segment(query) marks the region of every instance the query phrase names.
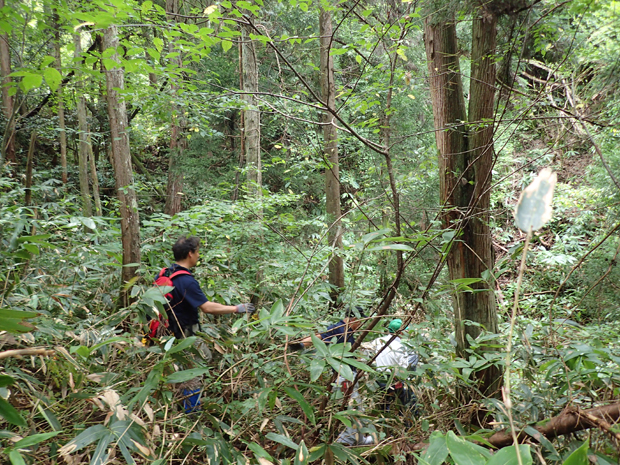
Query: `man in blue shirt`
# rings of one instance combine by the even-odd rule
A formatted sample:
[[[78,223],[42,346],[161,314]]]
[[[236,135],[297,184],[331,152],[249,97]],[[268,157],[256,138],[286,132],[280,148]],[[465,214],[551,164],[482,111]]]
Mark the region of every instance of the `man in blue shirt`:
[[[224,305],[208,301],[199,284],[189,270],[195,267],[199,259],[199,253],[200,239],[196,237],[189,237],[181,236],[172,247],[175,263],[169,268],[170,274],[180,271],[185,271],[189,273],[177,275],[173,279],[174,288],[171,292],[172,296],[167,310],[170,327],[176,338],[190,337],[199,329],[199,315],[198,310],[210,314],[253,313],[255,309],[253,304]]]
[[[167,312],[170,329],[178,339],[193,336],[199,330],[199,310],[205,313],[217,315],[235,313],[252,313],[256,310],[253,304],[224,305],[208,301],[199,284],[189,270],[198,264],[200,239],[196,237],[189,237],[181,236],[172,247],[175,263],[166,270],[166,276],[170,276],[174,273],[181,271],[185,272],[172,278],[174,289],[169,293],[173,296],[169,301]],[[186,414],[196,411],[200,405],[201,378],[195,378],[177,386],[183,395],[183,403]],[[201,352],[202,341],[197,341],[197,349]]]

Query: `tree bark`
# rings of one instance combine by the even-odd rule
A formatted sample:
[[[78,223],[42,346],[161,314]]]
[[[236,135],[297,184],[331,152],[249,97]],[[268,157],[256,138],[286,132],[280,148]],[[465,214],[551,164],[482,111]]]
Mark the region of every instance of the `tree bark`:
[[[59,130],[60,160],[61,158],[62,180],[63,184],[66,184],[68,180],[67,163],[67,146],[65,122],[63,92],[63,87],[61,83],[57,90],[57,107]],[[55,10],[52,15],[53,17],[53,22],[54,38],[52,48],[53,56],[55,59],[55,67],[62,75],[62,65],[60,49],[61,49],[61,38],[59,20],[59,16]]]
[[[9,76],[11,73],[11,65],[10,50],[8,41],[9,39],[5,32],[0,35],[0,73],[2,80],[2,94],[3,112],[7,123],[5,129],[0,155],[0,166],[6,160],[12,163],[16,163],[15,148],[15,119],[14,96],[9,93],[12,80]],[[4,8],[5,4],[4,0],[0,0],[0,9]]]
[[[258,91],[258,72],[255,43],[250,37],[250,33],[254,30],[248,25],[242,25],[242,37],[243,93],[243,98],[247,107],[243,111],[243,134],[245,150],[245,156],[247,171],[247,190],[249,197],[258,198],[262,196],[262,181],[260,143],[261,138],[260,125],[260,113],[255,95]]]
[[[493,157],[493,123],[486,121],[486,125],[479,124],[482,119],[488,120],[493,118],[495,66],[494,62],[496,19],[482,15],[486,19],[476,18],[473,22],[471,90],[469,109],[469,126],[460,73],[456,28],[454,20],[434,23],[432,17],[425,21],[425,42],[430,78],[430,85],[439,161],[440,199],[445,208],[442,218],[443,227],[452,229],[456,234],[447,258],[450,279],[474,278],[481,279],[485,270],[492,270],[493,262],[490,231],[488,226],[489,190]],[[471,285],[477,292],[456,291],[453,298],[458,356],[467,358],[469,345],[466,335],[476,338],[483,328],[492,333],[498,332],[495,298],[492,288],[484,280]],[[498,367],[491,367],[473,374],[479,380],[481,392],[486,396],[498,396],[501,377]]]
[[[472,50],[470,90],[468,113],[468,145],[467,170],[464,179],[475,181],[469,207],[469,218],[462,233],[466,244],[458,245],[467,249],[468,256],[464,254],[467,277],[481,278],[486,271],[490,277],[494,264],[491,232],[489,227],[490,193],[493,167],[495,158],[493,141],[495,100],[497,16],[481,8],[474,20],[472,27]],[[498,333],[496,298],[494,291],[494,283],[483,280],[470,286],[476,291],[464,293],[465,299],[465,318],[478,323],[490,333]],[[493,365],[479,374],[484,388],[482,392],[488,395],[499,395],[502,379],[500,367]],[[462,329],[474,339],[481,333],[481,327],[468,325]],[[460,349],[464,355],[466,347],[462,340]]]
[[[34,150],[35,152],[37,134],[36,131],[32,131],[31,136],[27,158],[26,174],[25,187],[25,206],[28,207],[32,204],[32,176],[33,170]]]
[[[94,214],[97,216],[102,216],[102,207],[100,198],[100,194],[96,164],[95,158],[93,153],[90,133],[89,131],[88,138],[88,144],[89,150],[88,157],[92,182],[93,192],[93,197],[95,205],[95,210]]]
[[[129,293],[130,289],[128,285],[135,276],[140,262],[140,239],[139,218],[137,198],[133,186],[133,175],[130,150],[129,137],[127,130],[127,117],[126,104],[116,89],[124,89],[124,71],[122,67],[106,67],[107,105],[108,109],[110,130],[110,142],[117,194],[120,204],[122,245],[123,249],[123,265],[121,273],[122,285],[120,293],[120,302],[123,307],[130,304]],[[104,37],[104,49],[113,48],[115,52],[111,59],[117,62],[119,58],[116,51],[119,45],[116,25],[112,25],[105,30]]]
[[[183,180],[183,174],[180,168],[180,161],[187,146],[187,140],[183,133],[184,122],[183,109],[178,103],[172,103],[171,131],[169,157],[168,178],[164,211],[167,214],[174,215],[182,210]],[[179,0],[166,0],[166,9],[169,22],[176,22],[178,18],[179,6]],[[169,50],[171,54],[175,51],[180,54],[171,59],[171,65],[178,68],[179,78],[182,65],[181,50],[175,50],[175,43],[171,40],[169,44]],[[171,88],[172,98],[176,100],[179,86],[177,79],[171,78]]]
[[[340,252],[342,248],[342,238],[339,172],[338,136],[334,116],[329,111],[325,111],[322,118],[323,126],[323,154],[327,167],[325,173],[326,212],[327,223],[330,227],[328,234],[328,243],[336,249],[329,263],[329,281],[333,288],[332,297],[336,298],[344,286],[344,264]],[[319,16],[320,38],[320,68],[322,99],[327,108],[335,110],[335,95],[334,66],[333,57],[329,55],[333,31],[331,12],[321,7]]]
[[[617,403],[609,405],[581,411],[574,408],[569,408],[557,416],[545,421],[543,425],[533,427],[548,439],[552,439],[558,436],[564,435],[600,425],[597,419],[608,423],[615,424],[620,420],[620,403]],[[510,431],[503,430],[492,435],[489,439],[489,443],[497,447],[505,447],[513,444],[513,437]],[[520,432],[517,436],[517,440],[521,443],[530,437],[526,432]],[[532,437],[536,440],[536,436]]]
[[[89,180],[89,165],[88,158],[90,152],[86,111],[86,105],[83,88],[78,93],[77,103],[78,133],[79,142],[78,150],[79,182],[84,216],[92,217],[92,204],[90,195]],[[74,57],[77,62],[82,54],[81,41],[81,36],[79,33],[74,35]],[[79,90],[84,82],[79,82]]]

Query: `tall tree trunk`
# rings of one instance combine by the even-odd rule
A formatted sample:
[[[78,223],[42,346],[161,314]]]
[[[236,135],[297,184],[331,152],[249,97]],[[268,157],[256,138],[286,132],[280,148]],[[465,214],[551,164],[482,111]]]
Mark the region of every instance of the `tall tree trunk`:
[[[62,172],[62,180],[63,184],[66,184],[68,180],[67,165],[67,146],[65,122],[64,108],[63,91],[62,83],[58,86],[57,93],[57,106],[59,130],[60,155]],[[54,38],[52,46],[53,57],[55,58],[55,67],[62,75],[62,66],[60,48],[61,50],[61,39],[59,17],[55,10],[53,13],[53,22]]]
[[[5,129],[2,140],[2,146],[0,152],[0,166],[6,160],[12,163],[16,163],[15,148],[15,119],[14,96],[9,93],[12,80],[9,76],[11,73],[11,65],[10,50],[8,41],[9,39],[5,32],[0,35],[0,73],[2,80],[2,94],[3,112],[7,123]],[[5,4],[4,0],[0,0],[0,9],[4,8]]]
[[[497,17],[489,11],[481,10],[473,21],[472,32],[472,51],[470,91],[468,115],[469,128],[468,133],[469,164],[473,170],[473,193],[470,204],[470,214],[472,218],[467,222],[464,231],[464,240],[473,251],[468,248],[465,263],[467,267],[466,276],[471,277],[482,278],[483,274],[492,272],[494,265],[491,231],[489,226],[490,194],[494,156],[494,148],[493,144],[495,100]],[[497,333],[498,329],[496,301],[493,282],[483,281],[471,285],[477,292],[466,292],[466,318],[481,324],[489,333]],[[500,367],[493,365],[479,374],[485,395],[499,395],[502,379]],[[479,326],[469,325],[462,329],[474,339],[482,332]]]
[[[491,270],[493,265],[490,230],[488,226],[489,188],[491,179],[493,123],[480,128],[480,118],[493,118],[494,82],[495,21],[488,17],[484,20],[475,18],[472,49],[471,91],[469,108],[471,125],[466,126],[467,117],[460,73],[456,29],[454,21],[433,22],[433,18],[427,19],[425,25],[425,42],[430,78],[431,95],[439,156],[440,198],[445,210],[442,219],[443,227],[453,229],[458,235],[450,250],[447,260],[450,280],[465,278],[481,278],[484,271]],[[497,332],[497,318],[494,292],[484,280],[471,286],[479,292],[454,292],[455,329],[457,344],[457,355],[467,358],[468,341],[466,335],[476,338],[481,332],[480,324],[489,332]],[[501,376],[496,366],[473,373],[480,381],[480,391],[485,395],[497,395],[501,382]],[[470,325],[469,321],[480,325]]]
[[[262,194],[262,181],[260,143],[261,136],[260,127],[260,113],[255,95],[258,91],[258,71],[255,45],[255,41],[251,40],[250,34],[253,30],[248,24],[242,27],[242,49],[243,87],[242,89],[244,93],[243,98],[246,104],[246,108],[243,112],[243,134],[245,149],[245,157],[247,169],[248,195],[253,198],[259,198]]]
[[[92,205],[89,186],[89,166],[88,157],[90,152],[86,109],[86,105],[83,88],[78,92],[77,105],[78,129],[78,136],[79,140],[78,151],[79,181],[84,216],[92,217]],[[82,52],[81,43],[81,36],[79,33],[74,35],[74,56],[77,62],[79,60]],[[78,85],[83,86],[83,80],[80,80]]]
[[[343,260],[339,252],[342,248],[342,242],[340,192],[339,171],[338,138],[334,115],[326,110],[322,117],[324,145],[323,150],[325,160],[328,166],[325,173],[326,212],[327,222],[330,226],[328,237],[329,245],[335,247],[335,251],[329,263],[329,281],[333,288],[332,297],[337,297],[339,293],[344,287],[344,265]],[[319,16],[320,38],[320,68],[322,99],[328,109],[335,110],[335,90],[333,57],[329,55],[333,33],[331,12],[321,7]]]
[[[102,206],[101,204],[99,187],[97,171],[95,158],[93,153],[90,133],[89,131],[88,138],[88,142],[89,152],[88,157],[93,189],[93,195],[95,206],[95,216],[102,216]]]
[[[110,130],[110,141],[117,194],[120,204],[122,244],[123,248],[122,287],[120,293],[120,301],[123,306],[129,305],[130,286],[126,286],[136,274],[140,261],[140,239],[139,218],[137,198],[133,186],[133,175],[130,150],[129,137],[127,130],[127,117],[126,104],[116,89],[124,89],[124,70],[120,67],[109,68],[106,66],[107,105],[108,109]],[[105,30],[103,50],[111,48],[115,50],[112,60],[119,60],[116,51],[119,45],[116,25],[112,25]]]
[[[187,146],[187,141],[183,133],[184,122],[183,109],[177,102],[172,107],[171,134],[169,156],[168,178],[166,196],[166,201],[164,209],[166,214],[173,215],[181,211],[182,207],[183,183],[183,174],[180,168],[180,161]],[[166,11],[168,15],[168,21],[172,23],[176,23],[178,18],[179,6],[179,0],[166,0]],[[178,68],[179,80],[182,66],[181,50],[176,50],[179,54],[171,60],[171,65]],[[176,79],[172,77],[171,82],[172,97],[176,100],[179,85]],[[169,44],[169,50],[171,54],[175,51],[175,43],[171,40]]]
[[[31,206],[32,202],[32,179],[33,169],[34,153],[36,146],[36,141],[37,135],[36,131],[32,131],[31,136],[27,158],[26,172],[25,189],[25,206],[27,207]]]

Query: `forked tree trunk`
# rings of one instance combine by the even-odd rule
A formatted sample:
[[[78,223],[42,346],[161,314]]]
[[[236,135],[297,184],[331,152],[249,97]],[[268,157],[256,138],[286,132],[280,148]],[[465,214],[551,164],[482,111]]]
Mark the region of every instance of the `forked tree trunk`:
[[[328,235],[329,245],[334,247],[335,251],[329,263],[329,281],[333,288],[332,297],[337,297],[339,293],[344,287],[344,264],[340,252],[342,248],[342,242],[340,192],[339,171],[338,136],[334,117],[332,113],[325,111],[322,118],[323,126],[323,154],[327,167],[325,173],[326,212],[327,222],[330,227]],[[334,65],[333,58],[330,54],[331,42],[333,33],[331,12],[321,7],[319,16],[320,38],[320,69],[322,98],[328,109],[335,110],[335,96]]]
[[[248,25],[243,25],[242,30],[242,39],[243,93],[243,99],[246,104],[246,108],[243,112],[243,132],[245,151],[245,157],[247,169],[247,189],[250,197],[257,198],[262,195],[262,183],[260,141],[261,137],[260,124],[260,113],[255,95],[258,91],[258,72],[255,42],[250,37],[250,33],[254,30]]]
[[[117,194],[120,204],[122,245],[123,249],[122,285],[120,293],[120,305],[127,306],[130,302],[130,286],[127,285],[136,274],[140,261],[140,239],[139,218],[137,198],[133,186],[133,174],[131,160],[128,130],[126,104],[116,89],[124,89],[124,69],[120,67],[106,67],[107,108],[109,117],[111,156],[114,169]],[[117,62],[119,58],[116,50],[119,45],[116,26],[112,25],[105,30],[103,50],[111,48],[116,52],[109,58]]]
[[[468,118],[466,112],[459,63],[456,29],[454,21],[434,23],[432,17],[425,22],[425,41],[430,78],[430,86],[439,158],[440,198],[445,210],[442,219],[443,227],[453,229],[456,235],[447,259],[450,279],[482,278],[482,272],[492,270],[493,262],[490,231],[488,225],[489,193],[493,155],[494,62],[496,21],[491,15],[475,18],[472,45],[471,91]],[[466,335],[476,338],[483,328],[492,333],[497,332],[497,318],[494,292],[487,282],[483,280],[471,285],[477,292],[454,292],[455,329],[458,356],[467,357],[468,341]],[[497,366],[473,373],[480,383],[480,391],[487,396],[497,395],[502,380]]]
[[[184,121],[183,108],[175,102],[172,106],[171,134],[169,156],[168,178],[166,194],[166,201],[164,209],[166,214],[173,215],[181,211],[182,207],[183,183],[183,174],[180,167],[183,154],[187,147],[187,140],[183,133]],[[168,14],[168,22],[177,23],[179,8],[179,0],[166,0],[166,10]],[[180,50],[176,50],[179,54],[170,60],[172,66],[179,69],[179,74],[182,66],[182,59]],[[179,78],[171,78],[171,85],[172,97],[176,100],[179,85],[177,81],[180,77],[180,73]],[[175,43],[171,40],[169,44],[169,50],[171,54],[175,51]]]
[[[78,130],[78,140],[79,138],[78,151],[79,181],[84,216],[92,217],[92,204],[90,195],[89,180],[89,166],[88,157],[90,152],[86,109],[86,105],[83,87],[78,91],[77,104]],[[81,38],[80,34],[74,34],[74,55],[76,62],[80,59],[82,50],[81,47]],[[80,80],[78,85],[83,86],[83,81]]]
[[[468,164],[472,165],[468,172],[473,172],[473,191],[470,203],[470,214],[472,218],[467,222],[464,231],[465,244],[457,245],[468,253],[463,256],[466,265],[465,276],[470,277],[483,278],[483,273],[487,272],[486,279],[470,286],[476,291],[464,293],[466,313],[466,319],[479,323],[490,333],[498,333],[496,298],[491,278],[494,265],[491,230],[489,226],[490,196],[492,173],[495,157],[493,141],[494,127],[496,63],[496,48],[497,16],[480,10],[478,17],[474,19],[472,29],[472,52],[470,90],[468,114]],[[499,366],[493,365],[479,374],[484,394],[499,396],[499,391],[502,384],[502,374]],[[480,327],[468,325],[462,329],[474,339],[481,333]],[[462,335],[461,352],[466,346],[466,340]]]
[[[0,166],[6,160],[12,163],[16,163],[15,148],[15,121],[14,96],[10,94],[10,85],[12,80],[9,76],[11,73],[11,65],[10,50],[8,41],[9,39],[5,32],[0,35],[0,73],[2,80],[2,94],[3,112],[7,123],[4,131],[0,153]],[[0,0],[0,9],[4,8],[5,4],[4,0]]]
[[[62,83],[58,85],[57,94],[57,107],[59,131],[60,159],[61,159],[62,179],[63,184],[66,184],[68,180],[67,163],[67,146],[65,122],[64,108],[63,91]],[[55,59],[55,68],[62,74],[62,66],[60,48],[61,50],[61,39],[58,13],[54,11],[53,15],[54,31],[54,38],[52,47],[53,55]]]

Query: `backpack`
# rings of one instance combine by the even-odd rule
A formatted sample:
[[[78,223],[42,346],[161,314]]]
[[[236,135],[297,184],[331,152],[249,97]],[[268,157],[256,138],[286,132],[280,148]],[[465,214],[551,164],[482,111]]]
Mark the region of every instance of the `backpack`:
[[[144,337],[143,342],[146,341],[145,345],[152,342],[153,339],[165,334],[169,326],[168,319],[164,319],[161,314],[160,314],[158,319],[150,319],[148,327],[148,332]],[[190,271],[181,270],[172,273],[170,268],[162,268],[162,269],[152,285],[159,287],[166,286],[174,287],[173,280],[176,276],[183,275],[191,275]],[[172,300],[173,295],[169,292],[164,295],[168,302]]]

